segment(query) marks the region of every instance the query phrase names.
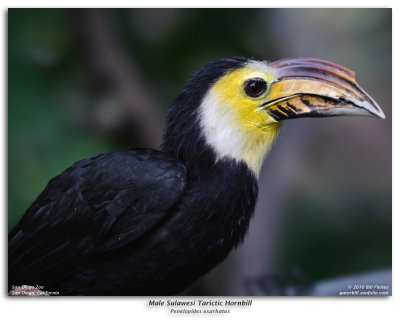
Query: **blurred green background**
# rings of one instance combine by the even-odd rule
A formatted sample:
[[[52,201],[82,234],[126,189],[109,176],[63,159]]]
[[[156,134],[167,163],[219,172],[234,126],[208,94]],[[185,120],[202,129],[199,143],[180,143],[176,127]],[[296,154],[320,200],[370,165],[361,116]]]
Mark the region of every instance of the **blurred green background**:
[[[104,10],[24,9],[8,9],[8,68],[9,90],[8,129],[8,227],[12,228],[49,180],[76,161],[104,151],[131,146],[158,147],[161,137],[165,112],[190,75],[207,62],[225,57],[242,55],[271,61],[286,57],[309,56],[330,60],[353,69],[360,84],[381,106],[387,117],[384,121],[371,118],[337,118],[288,120],[261,173],[259,201],[249,232],[243,244],[224,262],[190,288],[186,294],[245,295],[244,279],[297,267],[314,281],[348,274],[391,268],[391,144],[391,87],[391,43],[392,13],[390,9],[111,9]]]

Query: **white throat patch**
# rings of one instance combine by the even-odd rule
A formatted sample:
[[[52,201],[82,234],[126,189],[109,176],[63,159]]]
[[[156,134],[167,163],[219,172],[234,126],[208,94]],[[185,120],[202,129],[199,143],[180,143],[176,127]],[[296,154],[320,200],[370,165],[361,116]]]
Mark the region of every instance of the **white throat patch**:
[[[226,106],[222,105],[218,97],[211,89],[204,98],[199,109],[199,118],[203,135],[207,143],[214,151],[218,161],[224,158],[228,158],[233,159],[239,162],[243,160],[258,178],[265,157],[272,145],[275,139],[276,133],[272,133],[265,136],[262,135],[258,136],[248,134],[241,128],[240,121],[232,110],[232,106]]]

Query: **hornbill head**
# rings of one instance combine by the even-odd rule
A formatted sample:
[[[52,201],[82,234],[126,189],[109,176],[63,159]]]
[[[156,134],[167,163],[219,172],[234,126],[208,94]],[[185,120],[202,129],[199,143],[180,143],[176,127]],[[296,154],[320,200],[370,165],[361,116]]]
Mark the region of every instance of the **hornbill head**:
[[[187,83],[169,113],[164,145],[172,145],[174,151],[180,158],[195,157],[201,153],[197,146],[201,145],[192,133],[193,123],[200,126],[200,135],[206,146],[214,151],[217,160],[226,157],[244,162],[258,176],[264,159],[274,142],[283,120],[304,117],[326,117],[344,115],[362,115],[386,118],[378,104],[356,83],[355,73],[347,68],[328,61],[312,58],[294,58],[284,59],[273,62],[260,61],[239,57],[218,60],[200,69]]]

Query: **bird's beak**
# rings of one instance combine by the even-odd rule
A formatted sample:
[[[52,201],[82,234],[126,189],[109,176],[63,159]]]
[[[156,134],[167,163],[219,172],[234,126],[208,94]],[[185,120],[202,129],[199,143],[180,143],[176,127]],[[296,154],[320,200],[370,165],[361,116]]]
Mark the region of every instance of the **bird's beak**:
[[[382,110],[374,100],[359,86],[355,80],[355,73],[344,67],[325,60],[310,58],[294,58],[290,59],[284,59],[269,63],[269,67],[277,74],[277,79],[270,86],[268,100],[263,106],[270,114],[273,118],[279,121],[286,119],[304,117],[323,117],[343,115],[360,115],[375,116],[384,119],[385,116]]]

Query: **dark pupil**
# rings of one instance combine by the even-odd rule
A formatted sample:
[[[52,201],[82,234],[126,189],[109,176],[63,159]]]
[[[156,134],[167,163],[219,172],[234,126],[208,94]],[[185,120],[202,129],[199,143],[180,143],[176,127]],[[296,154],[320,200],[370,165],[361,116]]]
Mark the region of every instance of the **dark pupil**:
[[[260,79],[252,79],[254,80],[249,80],[246,84],[245,89],[247,94],[254,97],[254,96],[258,96],[265,91],[266,87],[266,83],[264,80]]]

